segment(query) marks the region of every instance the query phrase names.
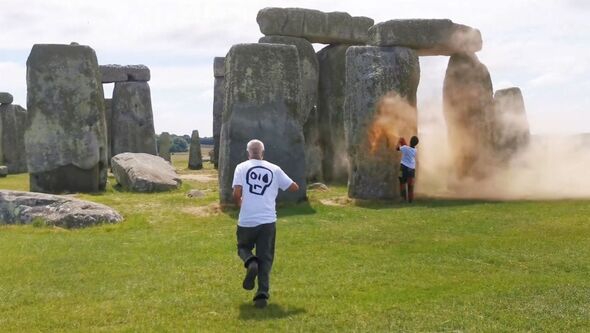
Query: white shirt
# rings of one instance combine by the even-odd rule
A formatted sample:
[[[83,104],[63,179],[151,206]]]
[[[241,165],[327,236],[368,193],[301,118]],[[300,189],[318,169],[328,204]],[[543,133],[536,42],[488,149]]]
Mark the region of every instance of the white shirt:
[[[416,167],[415,157],[416,155],[416,149],[406,145],[404,145],[400,147],[401,154],[402,152],[401,164],[411,169],[415,169]]]
[[[293,182],[280,167],[269,162],[262,160],[251,159],[241,163],[235,169],[232,187],[242,186],[242,203],[239,214],[238,225],[244,227],[254,227],[261,224],[272,223],[276,221],[276,212],[275,201],[278,194],[278,189],[287,190]]]

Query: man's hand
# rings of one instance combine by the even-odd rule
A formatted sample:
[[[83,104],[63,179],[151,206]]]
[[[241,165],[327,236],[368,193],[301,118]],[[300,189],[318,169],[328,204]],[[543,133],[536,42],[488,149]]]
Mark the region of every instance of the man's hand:
[[[235,185],[233,189],[233,197],[235,204],[239,207],[241,207],[242,199],[242,186],[238,185]]]
[[[299,190],[299,187],[297,183],[293,182],[289,187],[287,190],[287,191],[291,192],[295,192]]]

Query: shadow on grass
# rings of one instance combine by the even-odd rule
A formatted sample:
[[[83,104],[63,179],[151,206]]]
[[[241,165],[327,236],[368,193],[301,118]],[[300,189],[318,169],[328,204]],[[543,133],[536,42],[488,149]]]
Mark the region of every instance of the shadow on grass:
[[[473,199],[469,200],[461,199],[437,199],[425,198],[416,200],[412,203],[408,203],[399,201],[395,202],[389,201],[354,200],[353,205],[359,207],[378,210],[383,209],[389,209],[393,208],[400,209],[410,209],[414,207],[439,208],[456,207],[483,204],[495,204],[500,203],[503,201],[485,200],[479,200]]]
[[[309,215],[317,213],[313,208],[308,201],[298,203],[281,203],[277,204],[277,212],[280,217],[299,215]],[[239,209],[234,205],[221,205],[220,208],[222,212],[232,218],[237,219],[239,214]]]
[[[285,309],[281,306],[275,303],[271,303],[265,308],[259,309],[254,306],[252,302],[248,302],[240,305],[240,309],[239,320],[254,320],[258,321],[284,318],[294,316],[299,314],[306,313],[305,309],[301,308],[295,308]]]

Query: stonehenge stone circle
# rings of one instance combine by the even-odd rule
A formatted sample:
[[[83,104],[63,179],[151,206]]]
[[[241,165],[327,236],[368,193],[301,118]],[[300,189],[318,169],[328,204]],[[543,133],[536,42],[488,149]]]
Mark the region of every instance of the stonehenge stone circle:
[[[222,204],[232,203],[232,182],[235,166],[247,159],[246,144],[252,139],[259,139],[265,143],[265,159],[280,166],[301,188],[296,192],[280,192],[278,200],[298,201],[306,199],[305,160],[301,100],[301,79],[298,53],[296,46],[275,44],[237,44],[232,47],[226,57],[226,94],[222,122],[219,162],[219,174],[220,200]]]
[[[0,224],[29,224],[39,219],[47,225],[56,226],[66,228],[74,228],[85,227],[105,223],[118,223],[123,220],[122,216],[115,210],[102,204],[76,199],[69,197],[29,192],[0,190]]]
[[[11,104],[13,101],[13,97],[10,93],[6,92],[0,92],[0,104]]]
[[[101,65],[99,66],[101,74],[102,83],[110,83],[119,82],[136,81],[145,82],[149,81],[151,77],[149,68],[144,65],[128,65],[122,66],[120,65],[111,64],[107,65]]]
[[[172,166],[165,160],[161,157],[143,153],[122,153],[113,157],[111,163],[113,173],[118,183],[126,190],[134,192],[154,192],[167,191],[179,188],[182,182],[180,178]]]
[[[392,20],[376,24],[369,29],[369,45],[380,46],[401,46],[414,49],[420,55],[450,55],[458,53],[474,53],[482,49],[482,40],[480,31],[471,27],[454,23],[450,20],[446,19],[400,19],[398,20]]]
[[[202,159],[202,154],[201,150],[200,139],[198,130],[193,130],[191,135],[191,139],[189,151],[189,157],[188,168],[194,170],[198,170],[203,168]]]
[[[322,170],[323,177],[326,182],[346,182],[348,179],[348,171],[349,165],[344,133],[344,108],[346,73],[346,51],[350,45],[329,45],[318,52],[317,55],[319,60],[320,68],[318,95],[318,118],[320,141],[323,149]]]
[[[25,135],[27,113],[25,109],[18,105],[10,104],[2,104],[0,107],[0,164],[7,166],[9,174],[22,173],[27,172],[27,161],[24,135]]]
[[[490,171],[490,166],[494,164],[493,143],[493,125],[494,121],[493,98],[493,88],[490,75],[485,65],[480,62],[475,54],[455,54],[450,57],[443,84],[443,109],[448,132],[448,138],[455,172],[459,179],[466,178],[481,179],[486,177]]]
[[[257,19],[261,32],[265,35],[278,35],[304,38],[313,43],[336,44],[365,44],[368,39],[368,30],[374,24],[374,20],[366,17],[353,17],[346,13],[342,12],[334,12],[326,13],[316,10],[297,8],[278,8],[270,7],[262,9],[258,12]]]
[[[150,88],[148,82],[116,82],[114,88],[112,101],[111,140],[111,154],[114,156],[123,152],[144,153],[155,155],[157,151],[156,146]]]
[[[27,124],[25,134],[25,148],[27,152],[27,164],[30,175],[30,190],[38,192],[92,192],[104,189],[106,183],[107,167],[107,146],[104,97],[96,55],[93,49],[87,46],[77,45],[35,44],[32,49],[27,61]]]
[[[160,136],[158,142],[158,156],[162,157],[164,159],[169,162],[171,162],[171,160],[170,149],[172,144],[170,134],[167,132],[163,132]]]
[[[214,89],[213,112],[213,132],[214,144],[212,160],[215,168],[218,168],[219,150],[222,116],[225,94],[224,84],[225,82],[224,75],[225,77],[225,57],[214,57]]]
[[[494,95],[494,118],[495,116],[493,136],[494,145],[497,155],[501,157],[505,161],[514,155],[518,151],[527,147],[530,140],[530,133],[523,96],[521,90],[516,86],[511,88],[497,90]]]
[[[348,193],[351,198],[370,200],[394,200],[400,198],[398,177],[400,155],[394,148],[400,136],[408,137],[417,133],[416,114],[416,94],[420,73],[418,57],[413,50],[401,47],[352,46],[346,51],[346,77],[345,124],[347,148],[350,162],[350,172],[348,184]],[[375,136],[374,131],[383,131]]]

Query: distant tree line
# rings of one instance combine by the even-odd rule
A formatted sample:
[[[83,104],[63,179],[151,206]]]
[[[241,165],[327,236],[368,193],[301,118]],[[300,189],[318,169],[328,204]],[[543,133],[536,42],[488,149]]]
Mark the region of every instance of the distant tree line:
[[[187,152],[189,149],[191,139],[190,135],[182,135],[170,134],[171,140],[171,145],[170,152]],[[201,145],[214,145],[213,137],[201,137],[200,140]],[[157,144],[159,144],[160,135],[156,135]]]

